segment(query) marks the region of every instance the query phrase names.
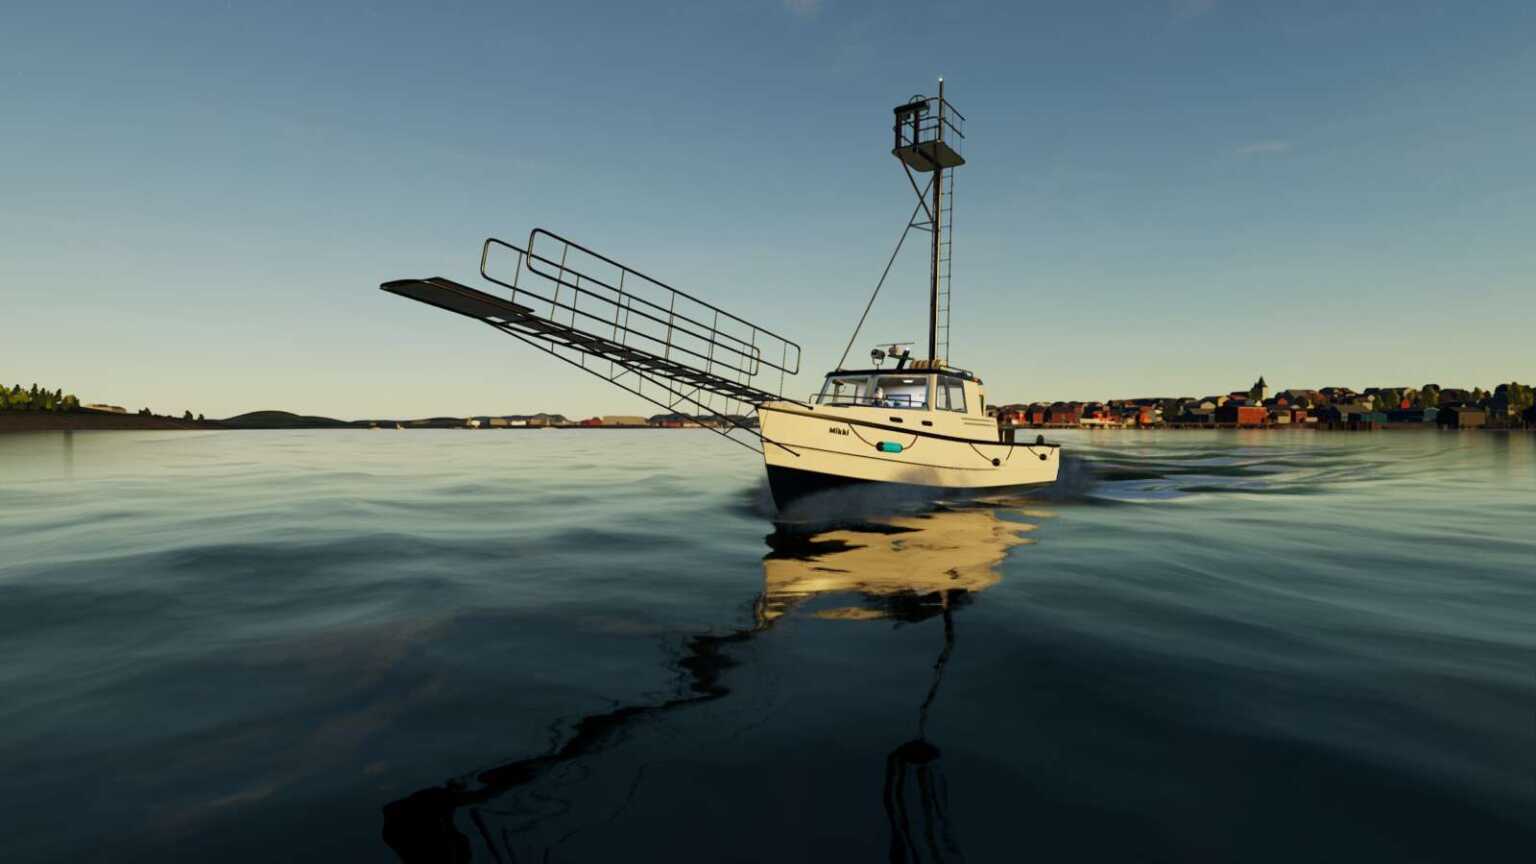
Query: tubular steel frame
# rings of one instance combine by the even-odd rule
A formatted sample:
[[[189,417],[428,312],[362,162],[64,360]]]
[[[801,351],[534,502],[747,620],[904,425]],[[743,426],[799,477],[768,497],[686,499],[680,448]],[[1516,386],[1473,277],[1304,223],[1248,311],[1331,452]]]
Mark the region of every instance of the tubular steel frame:
[[[441,278],[384,283],[383,289],[472,317],[672,413],[687,407],[692,418],[711,417],[721,425],[704,427],[761,454],[761,448],[732,435],[742,430],[761,442],[767,440],[745,420],[765,401],[800,401],[754,386],[751,379],[767,371],[779,371],[781,393],[787,376],[799,373],[800,345],[540,227],[531,231],[528,250],[493,237],[482,243],[480,273],[484,279],[511,292],[510,298],[499,298]],[[502,249],[517,256],[510,282],[491,273],[492,255]],[[524,268],[552,287],[533,289],[521,279]],[[532,249],[540,237],[556,248],[547,255]],[[614,271],[592,276],[592,261]],[[607,360],[607,369],[588,363]]]

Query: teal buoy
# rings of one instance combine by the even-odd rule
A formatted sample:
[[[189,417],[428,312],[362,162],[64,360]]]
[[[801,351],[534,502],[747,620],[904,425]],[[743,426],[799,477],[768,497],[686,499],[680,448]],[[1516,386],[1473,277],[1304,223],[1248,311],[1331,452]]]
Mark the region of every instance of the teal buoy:
[[[899,453],[904,449],[902,445],[896,442],[882,441],[875,445],[878,451],[892,453]]]

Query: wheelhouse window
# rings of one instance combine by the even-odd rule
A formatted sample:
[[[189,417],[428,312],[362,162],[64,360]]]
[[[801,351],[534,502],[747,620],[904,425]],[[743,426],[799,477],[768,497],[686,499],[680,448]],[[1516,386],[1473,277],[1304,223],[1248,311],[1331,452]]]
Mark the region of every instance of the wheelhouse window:
[[[816,402],[825,405],[866,405],[870,403],[868,389],[869,375],[839,375],[827,377]]]
[[[876,377],[871,395],[872,404],[881,407],[901,409],[928,409],[928,380],[926,375],[888,375]]]
[[[935,393],[936,399],[936,407],[940,410],[962,412],[966,411],[963,380],[943,376],[939,376],[936,381]]]

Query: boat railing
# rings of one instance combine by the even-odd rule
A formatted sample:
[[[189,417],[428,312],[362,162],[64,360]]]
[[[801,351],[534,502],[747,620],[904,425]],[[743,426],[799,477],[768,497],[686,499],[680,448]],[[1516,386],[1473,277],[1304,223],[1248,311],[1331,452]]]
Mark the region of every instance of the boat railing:
[[[941,113],[939,97],[919,97],[895,109],[896,117],[893,127],[895,149],[909,148],[931,143],[941,139],[956,153],[961,153],[965,136],[963,131],[965,119],[948,100],[943,100]]]
[[[531,231],[526,251],[494,237],[484,241],[480,275],[512,292],[511,301],[530,307],[541,316],[572,329],[702,371],[742,382],[770,369],[784,376],[798,374],[801,349],[796,343],[565,238],[540,228]],[[520,278],[524,268],[542,278],[536,291]],[[513,255],[511,272],[496,262]]]

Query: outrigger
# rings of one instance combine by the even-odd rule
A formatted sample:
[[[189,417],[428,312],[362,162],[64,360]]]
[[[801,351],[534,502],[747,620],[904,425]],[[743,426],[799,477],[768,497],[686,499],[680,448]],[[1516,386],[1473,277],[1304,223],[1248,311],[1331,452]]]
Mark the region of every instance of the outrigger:
[[[960,152],[963,118],[945,99],[942,77],[937,97],[917,96],[895,108],[893,149],[919,201],[841,359],[817,393],[803,400],[784,395],[786,378],[800,373],[800,345],[540,227],[531,231],[525,248],[492,237],[483,242],[479,275],[509,294],[502,297],[441,277],[387,281],[381,289],[479,320],[671,412],[685,411],[732,440],[762,454],[773,498],[781,511],[824,490],[874,486],[934,497],[971,496],[1049,485],[1058,477],[1060,448],[1041,439],[1021,444],[987,412],[983,381],[974,373],[948,364],[954,169],[966,163]],[[929,232],[929,320],[926,358],[914,358],[906,343],[874,349],[870,368],[846,369],[843,365],[909,231]],[[777,390],[764,380],[777,373]]]

